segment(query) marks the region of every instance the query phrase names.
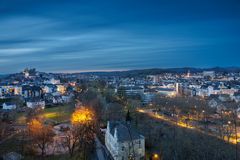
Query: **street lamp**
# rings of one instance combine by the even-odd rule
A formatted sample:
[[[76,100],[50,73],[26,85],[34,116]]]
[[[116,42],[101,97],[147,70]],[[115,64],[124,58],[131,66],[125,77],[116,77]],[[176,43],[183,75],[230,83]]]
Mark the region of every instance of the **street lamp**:
[[[160,158],[158,154],[156,152],[154,155],[153,153],[152,160],[160,160]]]

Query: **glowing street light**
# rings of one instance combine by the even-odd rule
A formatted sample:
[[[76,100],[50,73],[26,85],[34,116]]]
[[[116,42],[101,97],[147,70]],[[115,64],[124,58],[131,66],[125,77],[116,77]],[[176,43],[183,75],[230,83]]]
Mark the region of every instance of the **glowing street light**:
[[[155,153],[154,155],[153,153],[152,160],[160,160],[160,159],[159,155]]]
[[[158,158],[159,157],[158,154],[154,154],[154,158]]]

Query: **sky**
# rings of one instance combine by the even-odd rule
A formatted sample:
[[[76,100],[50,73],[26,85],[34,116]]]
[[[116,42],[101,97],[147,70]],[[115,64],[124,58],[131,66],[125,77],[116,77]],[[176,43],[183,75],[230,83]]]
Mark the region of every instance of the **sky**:
[[[19,72],[27,67],[33,67],[40,71],[55,72],[107,71],[152,68],[197,67],[213,67],[218,66],[223,67],[236,66],[240,66],[240,0],[0,0],[0,74]]]

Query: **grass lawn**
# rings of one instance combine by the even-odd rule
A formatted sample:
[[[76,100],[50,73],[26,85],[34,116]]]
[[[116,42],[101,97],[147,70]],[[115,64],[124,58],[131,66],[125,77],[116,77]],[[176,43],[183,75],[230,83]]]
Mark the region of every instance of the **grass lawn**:
[[[60,105],[52,107],[46,108],[39,114],[41,116],[47,120],[52,120],[58,123],[63,122],[69,121],[72,113],[73,113],[74,109],[75,109],[73,105],[71,104],[66,104],[64,105]],[[16,124],[23,125],[27,124],[26,123],[26,112],[16,113]]]
[[[59,123],[60,122],[62,122],[69,121],[72,113],[73,113],[74,109],[74,106],[70,104],[65,104],[67,105],[60,105],[55,107],[47,108],[44,109],[42,115],[45,118],[51,120],[53,120]]]

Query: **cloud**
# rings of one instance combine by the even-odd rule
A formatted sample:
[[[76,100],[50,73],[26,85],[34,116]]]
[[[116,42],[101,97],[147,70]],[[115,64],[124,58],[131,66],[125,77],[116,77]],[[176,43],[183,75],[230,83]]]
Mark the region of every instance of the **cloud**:
[[[216,4],[208,1],[200,2],[196,6],[194,2],[183,1],[174,3],[159,1],[152,2],[143,1],[135,3],[137,1],[117,1],[114,3],[108,0],[100,3],[93,1],[82,1],[66,2],[54,0],[50,2],[46,0],[41,1],[41,3],[25,0],[21,3],[14,0],[10,2],[0,2],[0,19],[1,23],[0,28],[0,71],[11,72],[30,66],[39,68],[44,71],[107,70],[158,67],[169,67],[205,65],[221,65],[238,64],[235,59],[230,59],[239,52],[240,23],[238,21],[239,17],[238,3],[233,6],[229,3],[226,6],[221,3]],[[186,7],[186,4],[191,4],[192,7]],[[209,61],[214,57],[215,62]],[[206,7],[204,11],[202,11],[202,7]]]
[[[29,54],[40,51],[43,51],[43,48],[13,48],[1,49],[0,47],[0,56],[9,56],[20,55],[24,55]]]

